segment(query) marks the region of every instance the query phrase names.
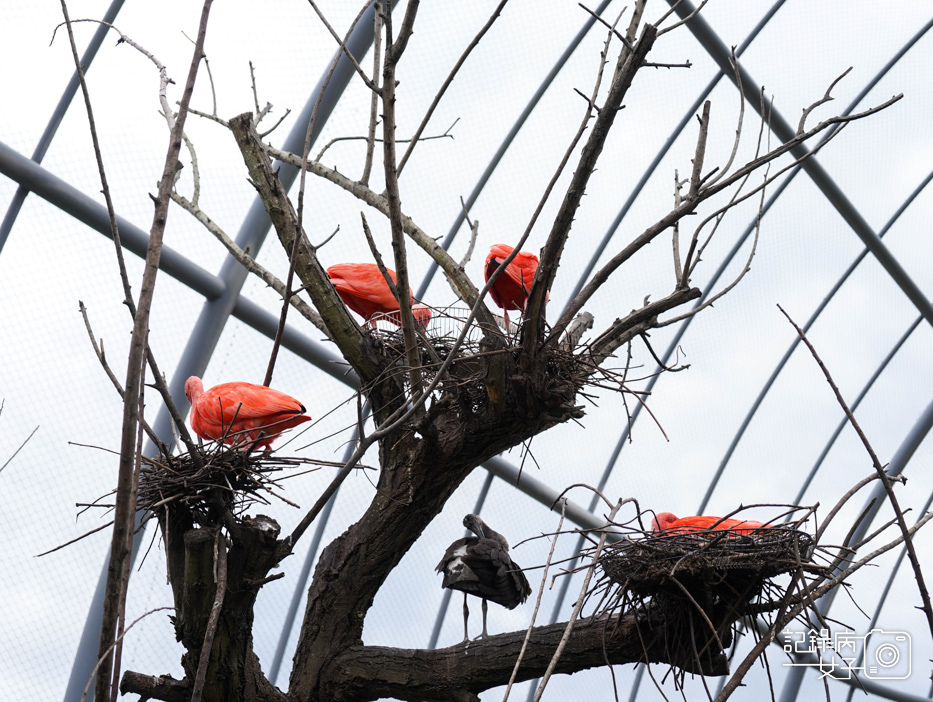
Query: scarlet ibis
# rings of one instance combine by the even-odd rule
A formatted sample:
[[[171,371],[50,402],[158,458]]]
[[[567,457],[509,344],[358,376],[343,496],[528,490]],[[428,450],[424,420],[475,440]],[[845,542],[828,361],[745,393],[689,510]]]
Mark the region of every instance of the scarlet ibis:
[[[193,430],[202,438],[223,440],[226,444],[239,443],[251,443],[258,440],[257,448],[271,449],[271,443],[286,430],[311,420],[310,416],[305,415],[306,409],[299,401],[286,394],[268,387],[245,382],[230,382],[217,385],[204,392],[202,380],[196,376],[191,376],[185,383],[185,394],[191,405],[190,421]]]
[[[498,277],[489,292],[494,302],[503,310],[507,329],[509,324],[508,310],[524,311],[534,276],[539,264],[539,258],[530,252],[520,251]],[[485,278],[487,282],[498,267],[513,250],[512,246],[497,244],[491,247],[485,263]]]
[[[332,265],[326,270],[340,297],[349,308],[370,322],[371,326],[375,329],[375,321],[370,320],[372,316],[379,313],[387,314],[389,320],[397,325],[401,324],[399,314],[399,304],[390,289],[377,265],[368,263],[345,263]],[[412,305],[413,316],[420,327],[425,328],[431,319],[431,311],[423,304],[417,303]],[[396,272],[387,268],[388,275],[396,283]],[[414,301],[413,294],[409,288],[409,293]]]
[[[652,532],[663,532],[667,534],[694,532],[710,530],[727,530],[747,534],[756,529],[763,528],[764,524],[753,520],[729,519],[713,516],[694,516],[679,518],[669,512],[660,512],[652,521]]]
[[[508,541],[500,534],[493,530],[476,514],[467,514],[463,520],[463,525],[476,535],[457,540],[450,545],[437,567],[436,571],[443,574],[442,587],[464,591],[464,642],[469,640],[467,626],[469,614],[466,595],[471,594],[482,598],[483,627],[481,637],[486,638],[487,601],[492,601],[512,610],[525,601],[531,592],[530,586],[519,565],[510,558]]]

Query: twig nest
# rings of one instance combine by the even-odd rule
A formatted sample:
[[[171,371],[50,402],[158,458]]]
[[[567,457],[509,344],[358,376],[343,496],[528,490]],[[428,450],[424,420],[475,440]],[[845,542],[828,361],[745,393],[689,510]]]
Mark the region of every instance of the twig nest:
[[[239,447],[227,446],[218,442],[210,442],[197,452],[200,464],[188,453],[154,457],[143,456],[139,483],[138,508],[154,512],[175,505],[181,505],[189,509],[195,522],[203,526],[213,525],[219,521],[218,507],[229,509],[239,517],[254,503],[270,504],[268,497],[273,496],[272,489],[279,487],[275,476],[286,468],[302,465],[308,462],[304,459],[278,456],[274,453],[248,452]]]
[[[778,585],[772,579],[806,565],[813,554],[814,542],[810,535],[791,527],[776,526],[737,531],[719,530],[646,534],[641,538],[629,538],[607,547],[599,559],[600,575],[590,594],[603,597],[604,611],[635,615],[645,641],[662,640],[665,653],[662,660],[676,668],[675,678],[681,683],[686,672],[708,675],[728,674],[727,648],[731,646],[737,621],[755,611],[767,611],[783,597],[787,586]]]
[[[686,581],[697,583],[726,584],[733,582],[762,581],[796,569],[800,564],[809,561],[814,547],[812,536],[791,527],[771,526],[740,533],[728,530],[702,531],[652,535],[636,540],[625,540],[607,548],[600,558],[600,567],[610,580],[641,596],[648,596],[671,587],[671,578],[676,577],[682,584]]]

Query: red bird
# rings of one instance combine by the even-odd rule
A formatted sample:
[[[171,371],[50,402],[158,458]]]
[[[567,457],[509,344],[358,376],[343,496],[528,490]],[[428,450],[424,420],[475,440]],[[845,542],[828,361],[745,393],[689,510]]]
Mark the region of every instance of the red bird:
[[[271,444],[282,432],[313,419],[305,414],[306,409],[299,401],[279,391],[267,387],[244,382],[223,383],[204,392],[202,380],[196,376],[191,376],[185,383],[185,394],[191,405],[190,421],[193,431],[204,439],[222,439],[226,444],[258,442],[256,447],[271,450]]]
[[[763,528],[764,524],[755,520],[725,519],[714,516],[695,516],[680,518],[669,512],[661,512],[652,521],[652,532],[679,533],[695,532],[710,530],[727,530],[745,534],[750,533],[756,529]]]
[[[528,252],[519,251],[493,285],[489,292],[494,302],[503,310],[507,329],[509,324],[508,310],[524,311],[534,276],[539,264],[538,257]],[[512,246],[497,244],[491,247],[485,263],[485,278],[487,282],[498,267],[513,250]]]
[[[328,267],[327,272],[340,297],[349,308],[370,322],[371,326],[375,328],[375,321],[370,320],[373,315],[381,313],[388,315],[388,319],[397,325],[401,324],[399,314],[399,303],[393,295],[377,265],[368,263],[342,263]],[[423,303],[412,304],[412,310],[415,320],[422,328],[426,328],[431,318],[431,312]],[[387,268],[388,275],[396,282],[396,272]],[[414,301],[410,288],[409,293]]]

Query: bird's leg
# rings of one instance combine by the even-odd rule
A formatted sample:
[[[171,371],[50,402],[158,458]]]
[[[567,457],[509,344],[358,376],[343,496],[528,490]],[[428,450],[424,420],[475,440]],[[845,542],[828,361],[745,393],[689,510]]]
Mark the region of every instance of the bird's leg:
[[[464,592],[464,602],[463,606],[464,622],[464,635],[463,644],[469,641],[467,624],[469,615],[469,611],[467,601],[467,594],[468,593]]]
[[[505,322],[505,329],[508,335],[509,332],[510,334],[510,330],[509,317],[508,312],[506,308],[503,308],[503,314]]]
[[[488,606],[487,600],[483,597],[482,604],[482,615],[483,623],[482,632],[480,636],[481,640],[487,638],[488,636],[486,625],[487,612]]]

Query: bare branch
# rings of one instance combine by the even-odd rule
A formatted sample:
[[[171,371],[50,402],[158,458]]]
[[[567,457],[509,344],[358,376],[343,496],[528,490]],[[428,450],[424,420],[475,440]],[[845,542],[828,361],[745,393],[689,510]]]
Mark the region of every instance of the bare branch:
[[[192,215],[212,234],[221,242],[232,256],[248,271],[262,280],[284,299],[286,289],[285,284],[270,271],[259,264],[248,254],[200,208],[173,189],[171,196],[172,200]],[[291,295],[288,302],[304,317],[323,333],[329,336],[328,330],[320,316],[315,310],[297,295]]]
[[[204,686],[213,643],[225,596],[227,581],[227,555],[226,540],[218,527],[215,533],[215,573],[216,587],[214,601],[206,628],[191,696],[191,702],[200,702]]]
[[[348,141],[365,141],[369,142],[369,136],[341,136],[330,139],[320,151],[315,160],[320,162],[324,154],[335,144]],[[460,118],[457,118],[451,126],[442,134],[431,135],[421,138],[421,141],[429,141],[443,139],[454,139],[454,136],[450,133]],[[407,143],[412,139],[396,139],[396,144]],[[382,143],[384,140],[373,137],[373,143]],[[368,186],[368,180],[363,180],[362,176],[359,182]],[[265,136],[264,133],[259,136]]]
[[[98,344],[89,320],[86,308],[83,301],[79,300],[79,310],[83,318],[93,350],[105,372],[120,396],[121,400],[125,398],[125,394],[122,386],[111,369],[106,359],[103,347],[103,340]],[[147,434],[153,441],[163,452],[167,452],[167,448],[152,429],[149,425],[145,418],[141,416],[140,421]]]
[[[148,611],[136,618],[121,634],[120,640],[139,622],[143,619],[157,612],[169,610],[174,610],[174,607],[159,607]],[[91,682],[104,661],[102,657],[97,663],[92,671],[91,676],[82,693],[80,702],[84,702],[90,689]],[[105,655],[109,655],[112,647],[107,651]],[[112,646],[117,644],[116,640]]]
[[[615,23],[611,24],[591,9],[585,6],[582,2],[578,2],[578,6],[586,12],[605,27],[630,50],[634,49],[632,42],[617,30],[616,26],[621,18],[621,12]],[[622,9],[623,14],[626,7]]]
[[[435,240],[426,233],[409,217],[402,212],[402,225],[406,234],[439,265],[458,294],[471,307],[478,301],[479,292],[462,268]],[[386,198],[382,195],[376,193],[366,186],[345,176],[332,168],[328,168],[317,162],[310,161],[304,166],[308,171],[335,184],[388,217],[389,210]],[[301,159],[295,155],[264,143],[262,147],[273,158],[301,167]],[[491,312],[484,305],[477,312],[477,317],[481,326],[494,329],[498,328]]]
[[[124,289],[134,321],[128,362],[114,524],[99,647],[100,670],[96,677],[95,695],[98,700],[110,699],[115,692],[109,689],[111,674],[116,678],[119,672],[111,655],[119,641],[115,638],[124,610],[129,558],[135,512],[135,496],[138,455],[137,445],[141,440],[140,410],[146,357],[154,367],[154,359],[148,351],[148,334],[149,314],[158,267],[169,199],[169,192],[175,180],[184,124],[198,68],[202,59],[204,39],[211,0],[204,1],[197,40],[177,119],[173,119],[166,95],[168,80],[164,67],[152,56],[133,43],[126,41],[150,57],[159,67],[161,77],[159,95],[165,116],[171,127],[171,137],[160,184],[150,236],[138,307],[133,311],[128,283],[124,278]],[[94,142],[96,138],[89,95],[78,55],[65,0],[60,0],[77,72],[81,81]],[[108,200],[111,222],[118,259],[122,259],[112,203]],[[106,189],[106,179],[102,161],[98,156],[98,165],[102,181]],[[171,397],[165,393],[166,406],[173,406]],[[183,425],[178,428],[186,435]]]
[[[376,245],[364,213],[361,212],[362,225],[365,237],[377,266],[393,296],[397,301],[400,298],[396,284],[389,274],[387,269],[384,264],[381,254]]]
[[[807,346],[824,375],[836,398],[866,450],[887,494],[899,526],[913,571],[930,630],[933,636],[933,608],[913,542],[910,537],[904,514],[894,493],[891,479],[887,474],[867,438],[844,399],[827,368],[804,332],[778,304],[778,307],[797,332],[803,343]]]
[[[594,552],[592,560],[587,570],[579,595],[560,641],[544,674],[533,698],[533,702],[539,702],[546,686],[557,665],[563,652],[567,645],[576,620],[581,610],[588,591],[590,581],[607,538],[608,532],[604,529],[601,534],[599,542]],[[624,500],[619,500],[612,509],[607,520],[607,526],[612,523],[618,511],[624,505]]]
[[[267,130],[259,133],[260,138],[264,138],[266,137],[278,128],[279,125],[288,117],[291,112],[291,109],[286,109],[282,116]],[[271,110],[271,105],[267,103],[266,110],[262,113],[263,117],[266,112]]]
[[[534,358],[544,324],[544,312],[547,292],[552,285],[573,220],[606,139],[634,77],[654,43],[656,36],[656,29],[650,25],[643,28],[641,37],[635,46],[635,51],[621,50],[611,85],[602,109],[595,119],[590,135],[581,152],[577,166],[541,254],[541,260],[534,279],[526,307],[524,331],[524,348],[529,357]]]
[[[258,124],[260,117],[259,117],[261,110],[259,104],[258,92],[256,84],[255,73],[254,67],[251,59],[248,64],[249,66],[251,87],[254,100],[254,108],[257,124]],[[213,113],[216,114],[216,108]]]
[[[471,259],[478,235],[479,221],[475,220],[471,221],[464,201],[461,195],[460,201],[464,214],[464,219],[467,223],[470,229],[470,238],[467,250],[464,255],[459,264],[461,268],[465,268]]]
[[[16,456],[29,441],[37,431],[40,425],[37,425],[32,431],[20,445],[13,453],[0,467],[0,472],[2,472]]]
[[[391,11],[385,14],[384,21],[388,46],[383,66],[382,87],[382,100],[383,160],[387,203],[397,287],[396,293],[408,371],[410,392],[413,400],[417,400],[423,390],[415,328],[416,323],[412,311],[406,249],[398,178],[400,170],[397,166],[395,137],[396,125],[395,107],[396,68],[413,30],[413,25],[419,4],[417,0],[409,0],[398,41],[392,44],[393,27]]]
[[[617,348],[632,338],[649,330],[657,325],[657,316],[662,313],[698,297],[702,294],[698,288],[685,288],[676,290],[666,297],[632,312],[623,319],[617,319],[610,328],[605,331],[589,345],[589,355],[594,365],[599,365]]]
[[[746,262],[742,269],[733,281],[716,294],[711,296],[704,302],[685,313],[663,321],[657,324],[658,328],[669,325],[688,318],[711,306],[718,300],[731,291],[744,277],[748,273],[757,250],[766,191],[766,186],[769,182],[770,162],[766,167],[760,194],[758,210],[755,225],[753,242]],[[703,251],[714,233],[711,234],[700,248],[692,265],[688,259],[687,264],[688,268],[684,270],[681,285],[689,284],[689,277],[701,258]],[[720,211],[716,217],[715,231],[724,215],[735,202],[735,196],[728,206]],[[698,233],[705,222],[697,228],[691,243],[691,251],[697,240]],[[762,131],[766,122],[763,117],[762,122]],[[761,132],[759,138],[759,147],[761,142]],[[766,114],[764,108],[761,114]],[[740,188],[744,187],[744,180]],[[770,139],[770,130],[767,131]]]
[[[314,303],[331,339],[337,344],[344,356],[365,382],[379,375],[381,366],[374,354],[369,340],[364,337],[360,328],[350,316],[303,231],[299,227],[297,215],[256,134],[250,113],[245,113],[230,120],[232,131],[243,156],[251,181],[257,189],[271,219],[283,248],[289,252],[298,239],[296,271]]]
[[[368,185],[373,163],[376,138],[376,128],[378,121],[380,63],[382,59],[382,22],[383,8],[381,0],[377,0],[373,5],[374,17],[373,76],[372,80],[375,88],[371,94],[370,117],[367,140],[367,145],[363,171],[360,181],[363,185]],[[320,153],[317,160],[321,160]]]
[[[685,24],[695,17],[703,9],[709,0],[702,0],[702,2],[697,6],[693,12],[681,20],[670,26],[659,30],[657,36],[659,37]],[[653,24],[657,28],[675,9],[677,4],[679,4],[679,0],[677,1],[664,14],[661,18]]]
[[[343,53],[351,63],[358,74],[368,88],[374,92],[379,93],[380,89],[374,83],[367,75],[347,47],[345,39],[341,39],[313,0],[307,0],[312,8],[331,35],[335,40]],[[368,6],[365,4],[353,25],[362,17]]]
[[[788,141],[762,156],[751,161],[730,176],[710,187],[701,187],[695,202],[687,200],[649,227],[595,273],[589,282],[567,306],[557,323],[553,326],[549,340],[559,334],[616,269],[675,222],[694,211],[697,205],[745,177],[750,172],[781,156],[810,138],[836,124],[845,124],[868,116],[886,108],[901,99],[903,95],[897,95],[883,103],[856,114],[831,118],[821,123],[804,134]],[[786,168],[782,169],[759,187],[764,187],[789,169],[817,152],[831,140],[826,139],[812,150]],[[757,188],[744,195],[743,200],[759,192]],[[834,137],[842,130],[838,129],[830,136]]]
[[[558,538],[562,531],[566,510],[567,499],[561,499],[561,516],[555,533],[551,541],[551,545],[542,572],[535,604],[521,649],[517,657],[502,702],[507,702],[510,692],[515,680],[534,628],[534,624],[539,610],[549,570]]]
[[[710,108],[711,103],[708,99],[704,104],[702,117],[699,117],[700,128],[693,165],[693,169],[690,181],[690,187],[688,199],[695,200],[700,186],[700,180],[703,164],[705,157],[706,144],[708,135]]]
[[[229,129],[229,123],[225,120],[217,116],[206,113],[193,108],[189,108],[189,113],[209,120],[217,123],[224,127]]]
[[[584,332],[594,327],[594,318],[592,314],[584,311],[578,315],[568,327],[565,337],[561,340],[561,348],[566,351],[572,351],[577,345]]]
[[[718,175],[711,179],[704,179],[703,185],[710,186],[727,174],[731,168],[739,148],[743,128],[746,102],[744,88],[744,84],[740,76],[740,72],[738,66],[738,60],[733,46],[731,54],[731,62],[735,78],[735,84],[738,88],[739,114],[737,120],[736,132],[731,153],[725,165],[719,169]],[[762,87],[760,99],[764,104],[764,90]],[[765,121],[763,117],[762,122]]]
[[[672,240],[673,258],[675,274],[675,284],[680,285],[685,285],[687,281],[682,273],[683,270],[680,255],[680,237],[679,220],[673,223],[672,232]],[[679,177],[679,172],[675,168],[674,175],[674,208],[680,206],[683,201],[682,192],[682,187],[687,181],[685,180],[681,181]]]
[[[833,89],[848,73],[852,71],[851,65],[829,85],[823,97],[804,109],[795,134],[800,135],[804,132],[807,116],[817,107],[835,99],[830,95]]]

